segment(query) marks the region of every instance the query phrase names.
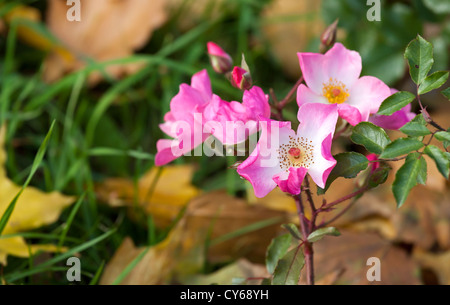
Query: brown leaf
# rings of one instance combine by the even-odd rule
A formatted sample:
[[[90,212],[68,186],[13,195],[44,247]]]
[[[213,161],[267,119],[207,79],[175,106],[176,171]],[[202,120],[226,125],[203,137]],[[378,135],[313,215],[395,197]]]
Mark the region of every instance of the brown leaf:
[[[140,179],[136,189],[132,181],[125,179],[112,178],[105,181],[101,184],[97,185],[96,190],[98,197],[103,201],[112,206],[125,206],[134,207],[135,201],[148,214],[152,215],[157,226],[164,227],[168,226],[177,216],[181,210],[189,201],[200,193],[200,190],[195,187],[191,184],[191,180],[194,169],[191,165],[174,165],[161,168],[153,168]]]
[[[414,251],[414,258],[422,267],[431,269],[437,276],[440,284],[443,285],[450,285],[450,251],[438,254],[434,254],[425,252],[421,250]]]
[[[320,36],[325,27],[319,17],[321,1],[315,0],[305,0],[301,1],[295,0],[276,0],[264,10],[265,25],[262,29],[270,42],[277,57],[281,62],[286,72],[293,77],[299,77],[300,73],[300,69],[297,55],[297,52],[304,52],[311,38]]]
[[[337,284],[381,284],[385,285],[396,284],[418,284],[420,283],[416,276],[416,272],[417,266],[407,253],[401,248],[395,246],[379,237],[378,235],[369,233],[360,234],[347,231],[341,231],[342,235],[338,237],[327,237],[314,244],[316,278],[320,279],[325,277],[344,268],[345,270],[338,280]],[[370,267],[365,265],[369,257],[378,257],[381,262],[381,282],[369,282],[365,276]],[[302,282],[306,281],[302,272]]]
[[[165,0],[154,0],[150,1],[144,0],[107,0],[83,1],[81,8],[81,22],[71,22],[67,20],[66,15],[69,8],[65,1],[55,0],[48,0],[47,25],[54,35],[62,41],[76,58],[70,59],[64,58],[56,53],[49,56],[45,63],[44,78],[48,81],[54,81],[65,74],[82,68],[86,63],[86,57],[101,62],[123,58],[131,55],[148,41],[154,30],[164,23],[167,18],[165,7]],[[143,62],[138,62],[127,64],[107,66],[105,71],[114,77],[132,73],[143,67]],[[90,83],[96,83],[101,77],[100,73],[91,74]]]
[[[225,285],[229,285],[233,284],[233,279],[240,279],[244,280],[246,284],[256,284],[260,283],[262,278],[268,278],[269,275],[265,266],[264,265],[254,264],[249,261],[245,259],[240,259],[235,262],[222,268],[211,274],[205,275],[194,275],[187,278],[183,280],[182,284],[195,285],[208,285],[212,284]]]

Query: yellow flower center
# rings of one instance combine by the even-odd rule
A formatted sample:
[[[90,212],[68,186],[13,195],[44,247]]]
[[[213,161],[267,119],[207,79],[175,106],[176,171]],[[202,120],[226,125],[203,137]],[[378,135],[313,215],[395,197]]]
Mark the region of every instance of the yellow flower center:
[[[327,98],[329,103],[334,104],[341,104],[348,100],[349,94],[347,89],[346,88],[345,84],[332,78],[331,77],[329,81],[327,84],[323,83],[323,96]]]
[[[278,156],[280,162],[280,166],[286,171],[288,171],[290,167],[301,167],[308,168],[314,163],[313,158],[313,146],[311,141],[303,137],[296,138],[291,136],[288,144],[282,144],[278,150],[279,155]]]

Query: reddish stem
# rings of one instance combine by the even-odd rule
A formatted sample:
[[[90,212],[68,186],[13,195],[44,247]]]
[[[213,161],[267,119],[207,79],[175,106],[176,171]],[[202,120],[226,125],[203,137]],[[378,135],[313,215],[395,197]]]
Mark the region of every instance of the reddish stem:
[[[296,204],[299,217],[300,225],[304,241],[304,246],[305,262],[307,274],[307,285],[314,285],[314,275],[313,254],[313,248],[312,243],[308,242],[307,238],[311,232],[309,231],[308,227],[308,220],[305,215],[304,210],[303,201],[300,194],[296,196],[294,196]]]

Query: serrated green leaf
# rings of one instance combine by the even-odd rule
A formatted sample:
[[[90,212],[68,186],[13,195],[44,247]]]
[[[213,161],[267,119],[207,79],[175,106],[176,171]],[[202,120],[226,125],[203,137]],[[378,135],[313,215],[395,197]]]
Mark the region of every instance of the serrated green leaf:
[[[301,270],[305,263],[303,251],[302,251],[301,247],[296,247],[285,254],[281,260],[279,260],[278,264],[275,270],[272,282],[273,285],[297,285],[300,277]]]
[[[333,181],[340,177],[349,178],[355,178],[359,172],[367,168],[368,164],[368,160],[364,155],[354,152],[347,152],[334,155],[335,160],[337,161],[336,165],[331,172],[327,180],[326,184],[325,189],[318,188],[318,193],[323,194],[329,187]]]
[[[418,85],[422,84],[432,67],[434,62],[433,55],[433,48],[432,44],[427,41],[422,37],[419,34],[416,39],[412,40],[407,47],[404,55],[408,62],[410,69],[410,74],[413,81]]]
[[[405,91],[400,91],[390,96],[386,99],[384,100],[379,109],[377,113],[377,114],[382,115],[391,115],[397,111],[401,110],[404,107],[410,103],[415,99],[415,95],[409,92]]]
[[[423,147],[424,145],[422,142],[416,139],[412,138],[400,138],[392,142],[386,146],[383,152],[380,156],[379,158],[382,159],[388,159],[393,158],[410,153],[410,152],[415,151]]]
[[[273,274],[277,265],[279,260],[286,254],[288,250],[292,240],[292,236],[289,234],[283,234],[272,239],[271,243],[267,249],[266,256],[266,267],[269,273]]]
[[[450,132],[446,131],[440,131],[436,133],[435,134],[435,138],[440,141],[450,141]]]
[[[297,225],[290,223],[291,224],[286,224],[280,225],[289,232],[291,236],[295,238],[295,239],[302,240],[302,235],[298,229]]]
[[[449,72],[443,71],[438,71],[426,77],[421,85],[419,86],[418,93],[420,95],[424,94],[441,87],[441,86],[445,84],[448,79],[449,75]]]
[[[446,98],[450,100],[450,87],[442,91],[441,92]]]
[[[363,122],[354,127],[353,132],[351,136],[351,140],[356,144],[364,146],[369,152],[374,153],[380,155],[383,151],[386,146],[391,142],[385,131],[382,128],[378,127],[371,123],[367,122]]]
[[[341,234],[338,229],[337,229],[334,227],[329,227],[325,228],[319,229],[311,233],[308,237],[308,241],[314,243],[312,242],[316,242],[320,240],[324,237],[328,235],[331,236],[340,236]]]
[[[424,149],[424,153],[428,155],[429,157],[433,159],[440,173],[447,179],[448,179],[449,175],[449,171],[450,163],[448,157],[438,147],[433,145],[429,145]]]
[[[399,129],[402,132],[407,135],[412,137],[416,137],[425,136],[431,134],[431,132],[426,126],[427,124],[422,114],[419,114],[412,120]]]
[[[392,188],[394,196],[397,202],[397,207],[401,207],[404,203],[409,193],[414,186],[417,185],[419,172],[421,168],[421,161],[415,156],[411,158],[407,158],[401,168],[397,171],[395,179]]]
[[[427,163],[426,161],[423,157],[419,159],[420,163],[419,173],[418,174],[417,179],[417,183],[424,185],[426,184],[427,178]],[[421,155],[417,154],[418,155],[414,157],[418,158]]]

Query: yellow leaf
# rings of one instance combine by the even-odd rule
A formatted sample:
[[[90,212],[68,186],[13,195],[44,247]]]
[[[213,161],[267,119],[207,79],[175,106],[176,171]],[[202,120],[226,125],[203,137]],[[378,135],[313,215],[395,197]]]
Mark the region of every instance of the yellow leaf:
[[[96,191],[100,199],[112,206],[128,206],[132,207],[136,200],[146,213],[152,215],[155,221],[158,226],[167,226],[175,219],[181,210],[189,201],[200,193],[200,190],[195,187],[191,184],[191,180],[194,169],[191,165],[174,165],[161,168],[153,168],[140,179],[136,190],[132,181],[124,179],[109,179],[97,187]]]
[[[63,58],[65,62],[73,62],[75,58],[73,54],[60,44],[56,43],[43,35],[32,27],[25,23],[20,23],[17,27],[17,34],[20,39],[26,43],[40,50],[47,52],[53,51]],[[41,23],[41,14],[39,10],[30,6],[18,5],[5,15],[5,22],[10,25],[15,21],[22,20],[32,23]]]
[[[65,196],[57,192],[45,193],[33,187],[27,187],[22,194],[17,202],[14,210],[4,230],[3,234],[10,234],[22,231],[35,229],[41,226],[50,224],[57,220],[62,210],[75,201],[73,197]],[[4,148],[6,126],[0,129],[0,215],[2,215],[21,188],[8,179],[4,166],[7,157]],[[0,264],[6,264],[6,256],[9,254],[22,257],[26,257],[30,254],[23,238],[17,237],[11,238],[0,238]],[[31,246],[31,253],[39,250],[52,251],[56,250],[51,246]]]

